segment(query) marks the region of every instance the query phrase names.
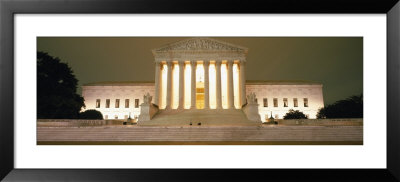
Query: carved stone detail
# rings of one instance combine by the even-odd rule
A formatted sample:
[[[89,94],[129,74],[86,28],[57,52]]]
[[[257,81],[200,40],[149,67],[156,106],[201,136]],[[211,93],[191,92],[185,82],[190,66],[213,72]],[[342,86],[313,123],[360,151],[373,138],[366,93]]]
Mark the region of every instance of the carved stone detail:
[[[144,104],[150,104],[152,99],[152,95],[151,97],[149,93],[147,93],[147,94],[143,96]]]
[[[208,38],[192,38],[167,45],[158,49],[152,50],[156,62],[162,62],[179,61],[179,62],[187,60],[232,60],[245,61],[248,49],[247,48],[220,41]]]
[[[175,43],[171,44],[155,50],[155,52],[164,52],[174,50],[215,50],[236,51],[244,51],[247,49],[242,47],[216,40],[207,38],[192,38],[194,39],[189,39]]]
[[[257,104],[256,100],[256,96],[254,92],[253,92],[248,95],[247,96],[247,102],[250,104]]]

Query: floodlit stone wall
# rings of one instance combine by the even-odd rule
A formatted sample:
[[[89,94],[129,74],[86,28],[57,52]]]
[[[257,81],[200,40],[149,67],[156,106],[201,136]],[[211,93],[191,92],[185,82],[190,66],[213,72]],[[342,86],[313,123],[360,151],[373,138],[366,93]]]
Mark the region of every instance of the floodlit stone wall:
[[[276,119],[282,119],[285,114],[291,109],[298,110],[306,114],[311,119],[315,119],[319,108],[324,107],[322,85],[320,84],[309,84],[302,82],[251,82],[246,84],[246,94],[253,92],[256,94],[259,112],[262,122],[266,122],[271,115]],[[105,119],[125,119],[130,115],[132,119],[140,115],[140,106],[143,102],[143,96],[148,92],[154,97],[155,90],[154,83],[125,83],[123,84],[115,84],[93,85],[83,86],[82,94],[85,100],[86,110],[93,109],[100,111]],[[96,109],[96,100],[100,98],[100,107]],[[129,107],[125,109],[125,99],[129,99]],[[135,99],[139,99],[139,107],[135,108]],[[110,99],[109,108],[106,108],[106,99]],[[119,108],[115,107],[116,99],[119,99]],[[264,108],[264,99],[267,99],[267,106]],[[275,108],[274,104],[274,99],[276,99],[277,105]],[[294,99],[297,99],[297,108],[294,103],[295,103]],[[305,98],[307,101],[307,107],[305,107]],[[285,107],[284,102],[287,102],[287,107]]]
[[[139,117],[140,113],[140,106],[143,102],[143,97],[146,93],[150,93],[153,97],[155,92],[154,83],[142,83],[140,84],[131,85],[109,86],[83,86],[82,93],[85,100],[86,110],[93,109],[100,111],[103,115],[103,119],[127,119],[129,116],[133,119]],[[125,100],[129,98],[129,106],[125,108]],[[96,100],[99,99],[100,103],[99,107],[96,107]],[[107,99],[111,100],[110,101],[108,109],[106,106]],[[119,101],[119,107],[116,107],[117,98]],[[137,108],[135,105],[135,100],[138,99]]]
[[[324,107],[323,97],[322,86],[321,84],[299,85],[294,84],[288,85],[261,84],[250,84],[246,83],[246,93],[248,94],[252,92],[256,93],[257,102],[259,105],[259,111],[262,121],[265,122],[271,117],[271,112],[274,119],[282,119],[285,114],[291,109],[300,111],[307,115],[309,119],[315,119],[317,113],[320,108]],[[267,104],[264,106],[264,99],[266,99]],[[295,105],[295,99],[297,99],[297,108]],[[288,102],[286,106],[284,102]],[[274,102],[278,102],[275,105]]]

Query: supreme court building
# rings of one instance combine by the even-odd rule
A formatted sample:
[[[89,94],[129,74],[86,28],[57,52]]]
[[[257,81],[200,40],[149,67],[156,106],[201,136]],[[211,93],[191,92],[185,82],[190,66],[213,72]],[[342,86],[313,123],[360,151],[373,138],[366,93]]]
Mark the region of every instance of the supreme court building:
[[[152,50],[155,64],[155,82],[105,82],[84,84],[82,94],[85,100],[86,110],[93,109],[101,111],[105,119],[116,119],[139,118],[148,101],[153,103],[148,107],[155,107],[154,111],[150,108],[149,123],[152,120],[164,122],[179,118],[203,120],[209,120],[213,116],[232,121],[237,117],[245,123],[246,117],[250,119],[251,112],[256,111],[259,119],[252,119],[264,122],[272,115],[276,119],[281,119],[290,109],[299,110],[306,114],[310,119],[315,118],[319,108],[324,107],[323,99],[322,84],[304,81],[268,81],[268,79],[257,81],[246,80],[246,64],[251,64],[251,60],[247,60],[248,48],[209,38],[191,38],[174,43]]]

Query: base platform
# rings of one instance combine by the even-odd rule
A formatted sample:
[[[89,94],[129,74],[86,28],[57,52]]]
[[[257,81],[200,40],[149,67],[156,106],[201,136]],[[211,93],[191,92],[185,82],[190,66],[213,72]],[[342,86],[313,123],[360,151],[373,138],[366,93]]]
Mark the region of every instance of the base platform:
[[[192,125],[196,125],[209,126],[258,126],[262,124],[261,122],[256,122],[248,120],[244,112],[240,109],[199,109],[201,110],[193,109],[187,109],[181,110],[174,109],[170,110],[161,110],[149,121],[139,122],[138,125],[143,126],[155,126],[153,125],[162,126],[190,126],[190,122]]]

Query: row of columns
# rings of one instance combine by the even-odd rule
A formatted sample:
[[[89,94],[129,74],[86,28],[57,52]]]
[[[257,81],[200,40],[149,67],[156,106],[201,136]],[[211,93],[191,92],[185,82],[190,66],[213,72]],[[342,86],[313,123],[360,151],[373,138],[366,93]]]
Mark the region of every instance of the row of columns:
[[[236,107],[234,107],[234,99],[233,76],[233,61],[227,61],[227,85],[228,109],[232,109]],[[222,103],[221,80],[221,67],[222,61],[215,61],[216,71],[216,109],[222,109]],[[191,104],[190,109],[196,109],[196,77],[197,61],[190,61],[191,67]],[[209,91],[209,61],[203,61],[204,69],[204,109],[209,109],[210,105],[209,98],[210,98]],[[166,105],[166,109],[171,109],[172,105],[172,62],[167,62],[167,76]],[[178,109],[184,109],[184,76],[185,62],[178,62],[179,70],[179,102]],[[245,90],[245,62],[241,61],[240,63],[239,82],[239,91],[240,99],[239,101],[242,105],[246,103]],[[160,83],[161,79],[161,74],[160,74],[162,67],[160,63],[156,63],[155,78],[155,91],[154,104],[159,105],[160,103],[160,94],[161,90]]]

